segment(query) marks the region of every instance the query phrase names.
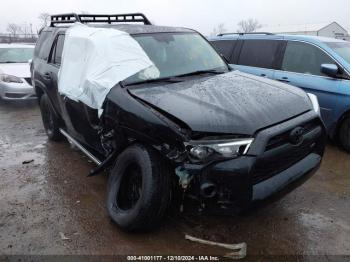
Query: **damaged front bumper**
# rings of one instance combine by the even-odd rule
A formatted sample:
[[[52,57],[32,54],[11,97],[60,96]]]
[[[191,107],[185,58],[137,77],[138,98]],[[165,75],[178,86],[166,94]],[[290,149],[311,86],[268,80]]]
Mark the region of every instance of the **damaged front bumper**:
[[[263,130],[258,133],[255,140],[250,149],[248,155],[234,159],[213,163],[207,166],[190,164],[185,164],[182,171],[191,175],[191,183],[186,192],[201,203],[201,205],[210,208],[246,208],[250,206],[254,203],[268,199],[272,196],[281,195],[292,190],[310,177],[320,166],[325,147],[326,133],[323,124],[320,119],[310,112],[274,127]],[[297,144],[290,143],[289,135],[294,129],[302,127],[304,131],[301,141]]]

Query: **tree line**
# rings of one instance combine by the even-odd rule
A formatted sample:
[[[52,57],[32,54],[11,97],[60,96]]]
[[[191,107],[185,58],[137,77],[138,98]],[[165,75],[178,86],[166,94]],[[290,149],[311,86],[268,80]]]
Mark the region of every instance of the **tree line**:
[[[50,20],[50,14],[48,13],[41,13],[38,17],[38,18],[40,22],[40,27],[33,30],[33,26],[30,22],[30,24],[26,23],[22,24],[18,23],[8,23],[6,30],[10,37],[15,38],[20,36],[24,37],[28,37],[39,34],[38,33],[41,28],[46,26]]]
[[[253,19],[252,18],[245,20],[241,20],[237,25],[238,28],[236,32],[239,33],[248,33],[255,32],[261,28],[262,28],[262,26],[257,19]],[[220,34],[226,33],[227,31],[225,27],[224,23],[221,23],[216,26],[215,26],[210,34],[210,36],[216,36]]]

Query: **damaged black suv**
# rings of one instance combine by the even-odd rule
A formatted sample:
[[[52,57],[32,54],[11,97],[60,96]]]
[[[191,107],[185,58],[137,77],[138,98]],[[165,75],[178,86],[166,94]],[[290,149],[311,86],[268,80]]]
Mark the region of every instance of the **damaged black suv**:
[[[153,26],[143,14],[111,15],[88,15],[67,14],[52,16],[52,24],[41,31],[31,66],[32,79],[39,102],[44,126],[50,140],[57,141],[67,138],[87,155],[98,165],[89,175],[93,176],[107,170],[109,174],[107,201],[108,214],[122,229],[131,231],[148,229],[158,225],[177,192],[183,192],[184,196],[197,202],[200,208],[242,209],[278,193],[288,191],[305,180],[317,170],[321,162],[325,146],[325,130],[319,114],[317,98],[295,87],[232,70],[224,60],[198,32],[182,28]],[[159,71],[159,77],[147,77],[139,72],[116,84],[109,92],[104,101],[102,114],[80,101],[75,101],[58,92],[58,78],[65,41],[65,33],[73,22],[79,22],[90,27],[112,28],[128,33],[142,48]]]

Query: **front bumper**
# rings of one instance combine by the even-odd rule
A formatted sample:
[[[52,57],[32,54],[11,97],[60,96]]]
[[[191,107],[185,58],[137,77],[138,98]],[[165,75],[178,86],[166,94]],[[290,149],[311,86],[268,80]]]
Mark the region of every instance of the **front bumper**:
[[[252,145],[247,155],[239,158],[212,164],[205,166],[185,165],[185,167],[190,173],[194,174],[194,182],[190,192],[193,196],[197,196],[201,203],[208,207],[214,208],[218,207],[225,208],[235,207],[246,208],[257,202],[265,200],[273,196],[289,192],[308,178],[317,171],[321,163],[325,147],[326,139],[326,132],[323,123],[314,112],[309,112],[298,117],[273,127],[258,132]],[[287,141],[284,141],[284,135],[294,128],[301,126],[310,126],[306,133],[305,131],[303,143],[297,145],[293,145]],[[203,183],[215,185],[216,193],[209,196],[204,194],[202,188]]]
[[[34,89],[27,80],[23,79],[23,83],[10,83],[0,82],[0,98],[4,100],[34,100],[36,99],[36,95]]]

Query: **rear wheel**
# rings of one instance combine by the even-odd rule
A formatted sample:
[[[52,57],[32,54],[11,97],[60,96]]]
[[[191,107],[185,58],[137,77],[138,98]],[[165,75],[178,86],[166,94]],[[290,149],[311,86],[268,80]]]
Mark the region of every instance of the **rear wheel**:
[[[342,146],[346,151],[350,152],[350,117],[347,117],[342,123],[339,132],[339,139]]]
[[[63,138],[62,134],[59,131],[59,120],[54,112],[50,101],[49,100],[48,96],[45,94],[43,94],[40,99],[40,107],[42,118],[43,123],[46,133],[50,140],[55,141],[61,141]]]
[[[108,185],[107,204],[108,212],[114,222],[116,222],[123,230],[130,231],[142,231],[152,229],[158,226],[165,213],[170,202],[170,197],[171,191],[169,170],[157,152],[150,148],[139,144],[135,144],[126,149],[117,159],[116,164],[109,177]]]

